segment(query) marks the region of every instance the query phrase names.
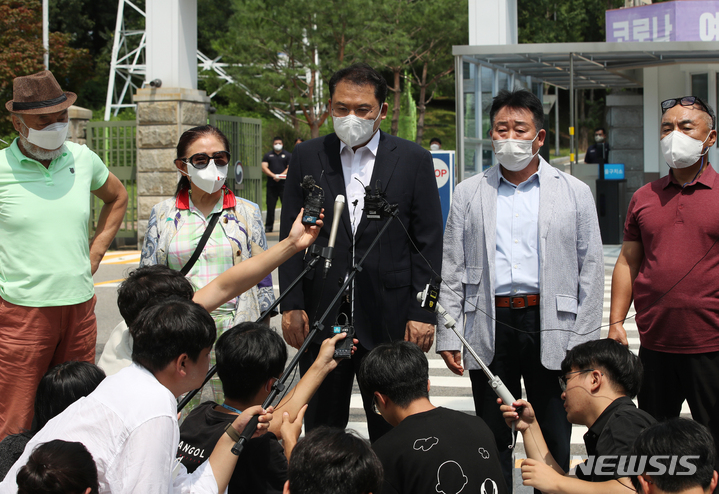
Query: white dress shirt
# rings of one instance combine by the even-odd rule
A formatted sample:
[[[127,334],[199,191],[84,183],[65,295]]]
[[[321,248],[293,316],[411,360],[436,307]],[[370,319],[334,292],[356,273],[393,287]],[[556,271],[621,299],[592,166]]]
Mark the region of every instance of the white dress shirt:
[[[376,184],[370,184],[379,143],[380,133],[378,130],[367,144],[354,151],[342,141],[340,145],[340,154],[347,197],[346,196],[353,233],[355,233],[361,220],[364,207],[365,190],[362,184],[375,188]],[[356,206],[353,201],[357,201]]]
[[[191,475],[175,460],[179,441],[179,428],[177,423],[176,400],[173,394],[146,369],[134,363],[116,374],[105,379],[94,392],[71,405],[63,412],[48,422],[28,443],[23,454],[10,470],[0,486],[0,493],[15,494],[17,490],[16,479],[17,471],[26,464],[30,454],[37,445],[56,439],[82,442],[92,455],[97,466],[101,494],[215,493],[219,490],[210,465],[207,461]]]

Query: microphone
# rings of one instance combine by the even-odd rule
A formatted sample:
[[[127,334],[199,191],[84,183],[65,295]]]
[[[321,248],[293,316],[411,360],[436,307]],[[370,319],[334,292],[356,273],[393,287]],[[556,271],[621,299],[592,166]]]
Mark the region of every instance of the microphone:
[[[491,388],[504,403],[511,406],[516,400],[503,382],[500,377],[493,374],[470,345],[461,333],[456,329],[456,322],[439,303],[433,300],[435,309],[431,309],[431,305],[423,306],[427,311],[436,312],[444,318],[445,322],[445,327],[452,330],[460,340],[479,365],[489,380],[488,382]],[[424,291],[418,292],[416,297],[418,302],[422,303],[427,300],[431,285],[427,285]],[[513,449],[515,444],[514,440],[508,449]],[[519,407],[516,413],[521,414],[521,407]],[[513,423],[512,428],[514,433],[515,423]]]
[[[338,227],[341,220],[341,216],[345,205],[345,199],[344,195],[338,195],[335,200],[334,206],[333,219],[330,232],[328,245],[326,252],[325,262],[323,272],[323,277],[325,279],[332,263],[333,251],[335,245]]]

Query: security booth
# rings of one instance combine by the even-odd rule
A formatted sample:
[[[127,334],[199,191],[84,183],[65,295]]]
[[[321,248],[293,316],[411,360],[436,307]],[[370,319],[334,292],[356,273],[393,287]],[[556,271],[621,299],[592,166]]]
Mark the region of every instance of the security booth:
[[[576,91],[582,89],[613,89],[607,97],[606,125],[610,150],[608,164],[624,164],[625,184],[623,190],[616,190],[617,207],[624,214],[632,194],[641,186],[668,173],[668,167],[662,157],[659,140],[661,113],[660,104],[664,99],[693,94],[716,109],[719,92],[719,41],[647,41],[641,42],[527,44],[471,46],[454,46],[453,51],[455,58],[457,149],[456,162],[458,181],[471,177],[496,163],[489,135],[489,112],[493,98],[502,89],[526,88],[544,99],[544,85],[551,86],[550,95],[562,90],[570,91],[570,127],[562,130],[570,135],[570,163],[565,170],[588,184],[597,199],[598,166],[579,163],[574,135],[577,102]],[[554,122],[550,114],[548,124],[559,133],[558,102],[558,97],[554,103]],[[709,161],[716,164],[717,148],[709,150]],[[605,211],[611,199],[603,192]],[[619,187],[615,184],[601,187]]]

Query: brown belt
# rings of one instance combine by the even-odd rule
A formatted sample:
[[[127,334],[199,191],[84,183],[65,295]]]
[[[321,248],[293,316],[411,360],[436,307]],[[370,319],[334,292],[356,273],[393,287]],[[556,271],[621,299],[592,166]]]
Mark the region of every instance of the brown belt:
[[[512,297],[507,296],[503,297],[499,296],[495,297],[496,307],[502,308],[521,309],[533,306],[538,306],[540,297],[537,293],[532,295],[510,296]]]

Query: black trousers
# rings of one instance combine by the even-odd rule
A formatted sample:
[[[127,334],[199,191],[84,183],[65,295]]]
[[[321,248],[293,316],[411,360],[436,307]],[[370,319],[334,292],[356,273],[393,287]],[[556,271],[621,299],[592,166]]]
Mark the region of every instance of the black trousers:
[[[649,413],[659,421],[679,417],[683,401],[687,400],[693,419],[708,428],[719,451],[719,352],[692,354],[676,354],[654,351],[640,346],[639,356],[644,368],[644,376],[638,398],[639,407]]]
[[[349,419],[349,413],[354,377],[358,372],[362,359],[368,354],[368,350],[360,345],[351,359],[344,359],[339,364],[325,379],[309,403],[304,419],[306,432],[323,425],[345,429]],[[370,439],[373,443],[393,427],[380,416],[374,413],[372,407],[373,394],[361,392],[363,405],[367,419]],[[320,345],[313,342],[300,359],[300,369],[303,376],[319,354]]]
[[[265,227],[266,231],[271,232],[273,228],[275,216],[275,210],[278,198],[281,202],[283,194],[285,182],[282,180],[276,182],[272,179],[267,180],[266,201],[266,216]]]
[[[524,378],[527,397],[533,408],[550,451],[555,459],[565,471],[569,471],[569,463],[571,432],[571,425],[567,420],[558,380],[561,372],[546,369],[541,363],[540,344],[540,310],[536,306],[523,309],[497,308],[497,319],[495,335],[495,353],[492,363],[488,366],[494,375],[498,375],[516,399],[522,398],[520,377]],[[508,448],[512,442],[512,432],[504,420],[496,402],[497,396],[489,385],[486,375],[480,370],[471,370],[470,375],[475,405],[477,415],[483,418],[494,434],[506,483],[511,493],[513,487],[512,476],[514,466],[512,462],[512,450]]]

